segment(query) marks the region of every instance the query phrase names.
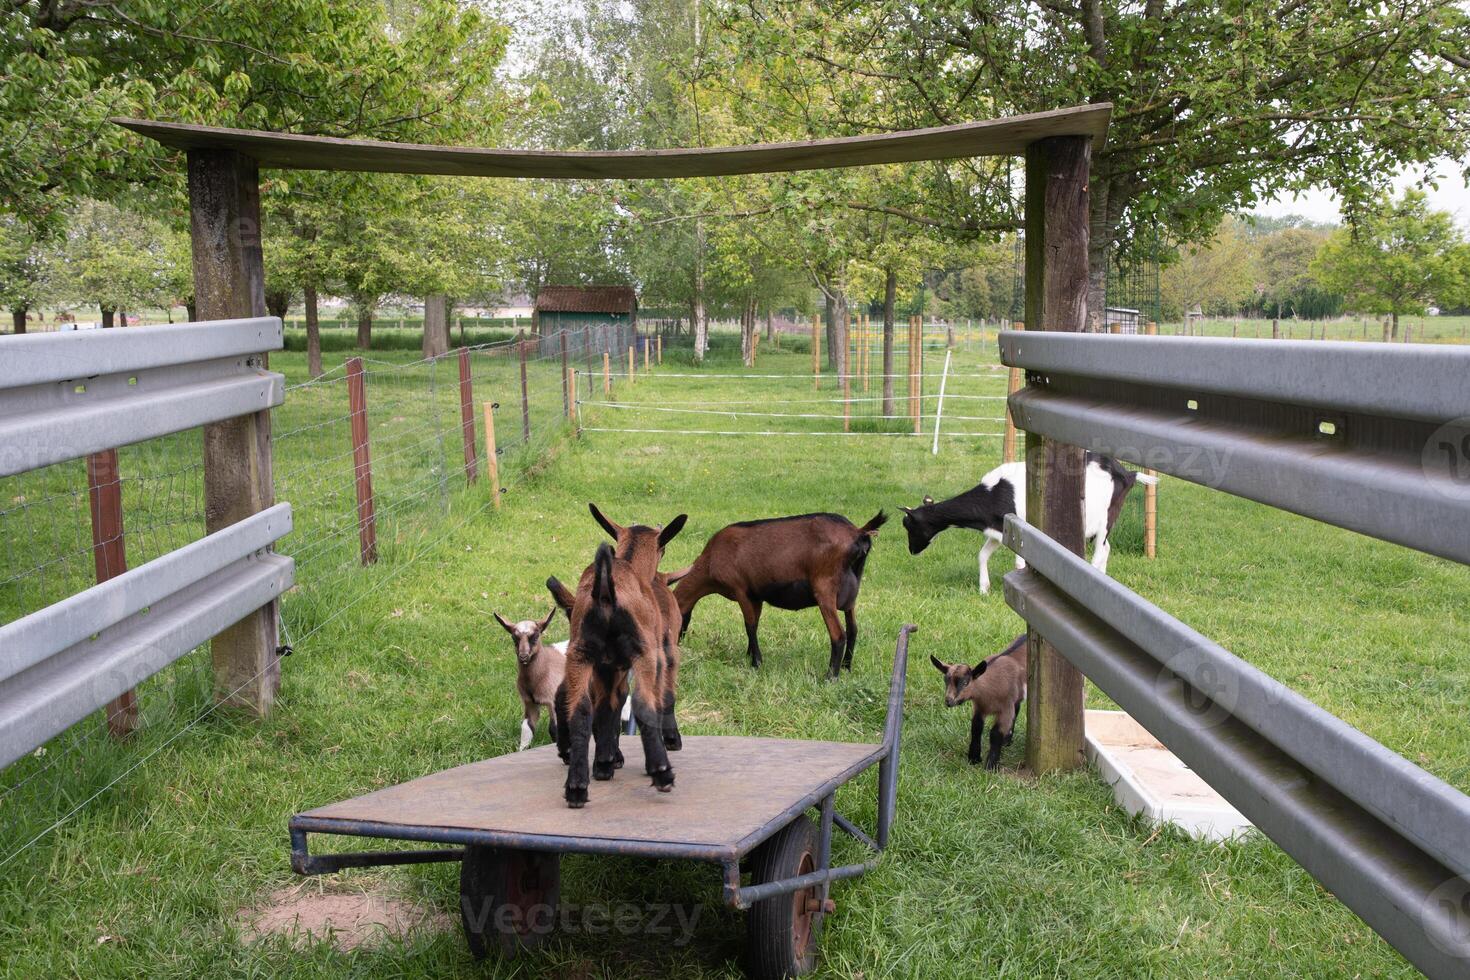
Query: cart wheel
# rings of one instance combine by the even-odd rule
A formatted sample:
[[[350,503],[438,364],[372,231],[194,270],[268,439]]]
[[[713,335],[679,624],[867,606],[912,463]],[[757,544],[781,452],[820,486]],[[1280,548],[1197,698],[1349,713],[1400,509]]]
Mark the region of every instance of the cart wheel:
[[[818,936],[823,918],[821,889],[812,887],[787,895],[780,895],[755,903],[747,914],[747,950],[750,976],[758,980],[773,980],[804,975],[814,969]],[[809,817],[799,816],[758,849],[750,861],[751,883],[756,884],[792,878],[816,870],[819,847],[818,832]]]
[[[461,915],[467,941],[473,957],[482,959],[493,944],[505,955],[514,955],[520,948],[534,948],[550,936],[556,923],[559,898],[559,856],[553,853],[473,846],[466,846],[461,868]]]

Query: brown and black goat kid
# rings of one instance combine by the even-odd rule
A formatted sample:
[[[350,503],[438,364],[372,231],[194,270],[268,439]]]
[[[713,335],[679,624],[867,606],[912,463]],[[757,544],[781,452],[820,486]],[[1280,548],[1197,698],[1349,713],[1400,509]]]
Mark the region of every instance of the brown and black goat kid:
[[[564,793],[569,807],[580,808],[588,801],[589,741],[596,742],[591,777],[610,780],[623,761],[618,747],[620,708],[628,693],[628,674],[633,674],[633,706],[639,725],[647,773],[659,792],[671,791],[675,777],[667,753],[682,747],[674,713],[678,660],[678,606],[657,567],[667,543],[683,528],[688,515],[680,515],[662,529],[638,525],[622,527],[606,519],[593,504],[590,513],[616,540],[616,548],[600,544],[593,562],[583,573],[571,602],[571,629],[563,694],[558,703],[559,749],[569,766]],[[559,604],[567,599],[567,590],[553,578],[547,584]]]
[[[682,619],[680,636],[687,630],[694,607],[704,597],[714,593],[736,602],[741,608],[748,639],[748,653],[753,667],[763,662],[757,634],[763,605],[767,603],[782,609],[797,610],[818,606],[830,636],[829,677],[835,678],[843,667],[850,669],[858,634],[854,610],[873,537],[888,518],[881,511],[860,528],[839,514],[823,513],[733,523],[714,535],[674,589]],[[839,610],[844,614],[845,624],[838,619]]]
[[[1028,660],[1027,639],[1023,633],[1002,652],[971,667],[963,664],[948,664],[931,655],[932,664],[946,676],[946,707],[955,707],[967,701],[974,703],[968,757],[970,764],[980,764],[982,756],[982,738],[986,717],[993,717],[988,754],[984,758],[985,769],[997,769],[1002,748],[1012,742],[1015,722],[1026,693]]]

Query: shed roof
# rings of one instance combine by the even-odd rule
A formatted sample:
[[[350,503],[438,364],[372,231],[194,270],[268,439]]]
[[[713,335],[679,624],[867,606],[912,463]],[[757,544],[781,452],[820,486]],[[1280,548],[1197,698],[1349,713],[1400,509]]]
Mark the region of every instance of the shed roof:
[[[262,167],[275,168],[507,177],[609,179],[670,178],[807,170],[953,158],[1020,154],[1034,141],[1053,136],[1092,136],[1094,153],[1102,147],[1112,106],[1102,103],[948,126],[849,137],[740,146],[619,151],[551,151],[454,147],[299,135],[122,118],[113,121],[176,149],[232,149],[255,159]]]
[[[535,306],[538,311],[568,313],[607,313],[630,314],[637,308],[636,290],[629,286],[543,286],[538,293]]]

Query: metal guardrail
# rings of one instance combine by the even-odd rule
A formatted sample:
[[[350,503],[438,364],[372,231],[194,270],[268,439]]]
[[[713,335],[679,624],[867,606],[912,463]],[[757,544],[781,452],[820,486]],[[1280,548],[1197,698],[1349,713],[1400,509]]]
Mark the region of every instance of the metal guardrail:
[[[1002,362],[1026,369],[1028,386],[1008,401],[1021,429],[1432,554],[1470,562],[1470,350],[1355,344],[1036,333],[1001,333]],[[1433,978],[1470,974],[1470,798],[1399,756],[1115,582],[1030,525],[1011,517],[1005,541],[1028,565],[1004,578],[1007,602],[1035,630],[1420,969]]]
[[[0,366],[0,478],[71,459],[281,405],[284,400],[284,377],[259,367],[259,354],[282,347],[281,320],[268,317],[95,331],[28,335],[5,339]]]
[[[1111,579],[1034,528],[1012,517],[1006,522],[1006,544],[1027,560],[1027,568],[1004,578],[1006,602],[1064,656],[1411,961],[1431,977],[1463,977],[1470,968],[1470,930],[1466,926],[1464,876],[1470,869],[1470,799],[1238,658]]]
[[[999,335],[1003,363],[1026,369],[1029,385],[1008,402],[1017,425],[1022,429],[1424,552],[1470,564],[1470,372],[1470,349],[1301,341],[1261,341],[1008,332]]]
[[[292,528],[291,506],[283,502],[138,567],[0,627],[0,768],[5,767],[286,591],[294,581],[294,561],[268,549]],[[280,405],[284,398],[284,377],[262,369],[259,355],[282,346],[282,327],[278,318],[248,319],[9,338],[0,344],[0,478]]]

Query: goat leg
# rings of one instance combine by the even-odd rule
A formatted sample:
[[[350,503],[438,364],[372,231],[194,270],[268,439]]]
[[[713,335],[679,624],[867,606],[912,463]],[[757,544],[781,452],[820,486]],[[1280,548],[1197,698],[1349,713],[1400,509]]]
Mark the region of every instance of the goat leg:
[[[620,751],[618,745],[621,729],[619,714],[620,707],[613,692],[605,692],[593,709],[592,729],[595,748],[592,775],[598,781],[610,780],[621,765]]]
[[[569,720],[570,734],[570,753],[565,788],[565,798],[570,808],[579,808],[585,806],[588,800],[588,751],[592,725],[592,706],[584,696],[578,703]]]
[[[830,653],[828,679],[836,679],[839,675],[845,651],[845,641],[843,629],[838,620],[835,606],[830,597],[818,595],[819,609],[829,633],[830,643]]]
[[[564,764],[568,763],[570,756],[570,729],[566,698],[566,686],[564,682],[558,686],[552,709],[552,735],[557,745],[559,757]]]
[[[664,692],[662,708],[662,733],[663,743],[667,751],[673,752],[682,750],[682,737],[677,724],[675,711],[679,654],[677,644],[670,639],[666,638],[665,646],[666,662],[663,681]]]
[[[977,709],[972,716],[970,739],[968,750],[968,760],[971,765],[978,764],[982,761],[982,746],[984,727],[984,714]]]
[[[857,642],[858,634],[854,609],[848,607],[844,612],[846,632],[843,665],[844,669],[851,671],[853,653]]]
[[[760,668],[763,660],[758,641],[758,630],[763,604],[759,601],[753,599],[741,592],[737,597],[743,616],[748,643],[747,648],[747,653],[753,668]]]
[[[674,783],[674,775],[663,740],[660,708],[663,700],[658,665],[649,662],[648,656],[644,656],[635,663],[636,682],[633,692],[634,711],[639,723],[639,732],[645,759],[645,769],[656,789],[662,792],[670,791]]]
[[[989,739],[989,750],[984,766],[988,770],[995,770],[998,766],[1003,744],[1009,739],[1009,734],[1002,731],[1002,726],[998,723],[992,726]]]

